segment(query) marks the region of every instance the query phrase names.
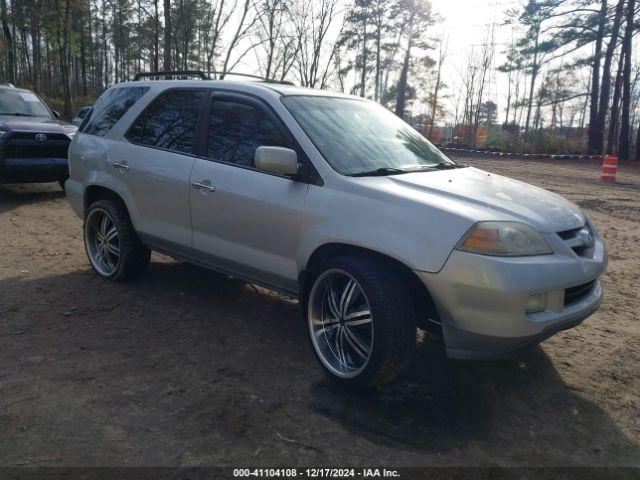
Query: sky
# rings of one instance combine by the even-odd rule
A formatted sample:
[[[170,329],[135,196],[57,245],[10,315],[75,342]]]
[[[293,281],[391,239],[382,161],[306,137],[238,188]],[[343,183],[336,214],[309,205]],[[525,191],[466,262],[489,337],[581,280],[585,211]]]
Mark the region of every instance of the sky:
[[[448,43],[447,57],[443,65],[443,79],[446,84],[442,101],[449,114],[445,120],[450,122],[455,108],[453,94],[461,89],[460,74],[466,64],[466,58],[472,48],[480,49],[486,34],[487,25],[495,24],[495,66],[501,64],[506,44],[511,42],[512,26],[503,26],[506,11],[511,8],[522,6],[526,0],[431,0],[433,11],[443,19],[433,26],[428,36],[446,38]],[[490,98],[498,103],[500,114],[506,103],[506,92],[508,87],[506,75],[497,75],[493,71],[485,98]],[[255,57],[249,56],[238,70],[247,73],[255,73],[257,66]],[[342,15],[335,19],[330,30],[329,38],[337,37],[342,20]],[[416,102],[413,107],[413,114],[425,113],[427,109],[426,105]],[[352,0],[342,0],[343,7],[340,12],[344,13],[346,5],[350,4]],[[434,58],[439,54],[432,49],[428,54]],[[310,0],[311,4],[318,0]]]
[[[445,94],[451,95],[453,89],[460,88],[459,81],[461,71],[466,64],[465,60],[470,50],[474,48],[480,51],[486,34],[487,25],[495,24],[495,40],[496,44],[495,55],[495,65],[500,65],[504,57],[503,53],[510,42],[512,34],[511,27],[503,25],[507,10],[520,6],[523,2],[519,0],[431,0],[435,12],[439,13],[443,20],[441,24],[434,26],[435,35],[441,35],[448,39],[447,56],[443,66],[443,79],[449,84]],[[505,75],[494,75],[490,81],[490,87],[487,97],[497,101],[501,113],[507,85]],[[447,107],[450,112],[454,111],[453,99],[449,98]]]

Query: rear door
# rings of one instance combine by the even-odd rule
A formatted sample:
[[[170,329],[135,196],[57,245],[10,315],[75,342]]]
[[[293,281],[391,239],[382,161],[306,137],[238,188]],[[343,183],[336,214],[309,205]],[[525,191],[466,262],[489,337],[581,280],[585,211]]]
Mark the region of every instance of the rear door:
[[[295,259],[299,246],[302,214],[308,185],[285,177],[260,171],[254,165],[255,150],[260,146],[293,146],[293,138],[273,112],[259,100],[238,94],[214,94],[204,123],[206,130],[202,154],[195,162],[191,178],[191,212],[193,228],[193,245],[196,255],[204,262],[221,269],[289,291],[297,291],[297,271]]]
[[[207,96],[206,89],[175,88],[167,90],[159,94],[138,117],[124,135],[127,140],[112,149],[109,167],[128,188],[133,199],[132,214],[136,229],[145,242],[155,247],[186,255],[191,254],[191,227],[189,201],[190,190],[189,181],[195,159],[194,152],[197,125]]]

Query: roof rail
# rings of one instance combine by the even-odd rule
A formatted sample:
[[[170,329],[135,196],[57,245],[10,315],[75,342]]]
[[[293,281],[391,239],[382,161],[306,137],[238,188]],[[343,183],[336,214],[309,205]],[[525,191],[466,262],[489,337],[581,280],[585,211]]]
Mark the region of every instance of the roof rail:
[[[153,80],[158,80],[162,78],[175,77],[172,79],[181,79],[185,80],[191,77],[198,77],[203,80],[206,80],[210,78],[202,71],[198,70],[178,70],[174,71],[145,72],[139,72],[134,76],[134,81],[138,81],[144,78],[149,78]]]
[[[294,85],[294,83],[289,81],[284,80],[280,80],[270,79],[263,77],[255,75],[242,73],[229,72],[210,71],[206,73],[217,75],[222,75],[227,76],[227,75],[244,77],[253,79],[261,81],[266,83],[270,83],[290,85]]]
[[[186,80],[190,78],[197,77],[203,80],[210,80],[211,78],[209,74],[213,74],[217,76],[236,76],[248,78],[260,81],[266,83],[282,84],[289,85],[295,85],[291,81],[270,79],[251,74],[228,72],[210,71],[206,73],[200,70],[177,70],[175,71],[143,72],[139,72],[134,76],[134,81],[138,81],[145,78],[152,80],[169,79],[173,79]]]

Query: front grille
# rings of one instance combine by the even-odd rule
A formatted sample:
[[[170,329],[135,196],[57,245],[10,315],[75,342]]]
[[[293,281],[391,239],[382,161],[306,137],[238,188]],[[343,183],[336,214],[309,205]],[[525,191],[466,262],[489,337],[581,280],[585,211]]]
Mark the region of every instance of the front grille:
[[[66,159],[70,140],[66,135],[59,133],[31,132],[12,132],[9,138],[6,140],[2,154],[3,157],[9,159],[22,159],[61,158]],[[43,142],[36,141],[35,136],[39,133],[45,133],[47,140]]]
[[[565,307],[579,302],[583,299],[587,297],[592,291],[595,285],[596,279],[587,283],[565,289],[564,305]]]
[[[32,142],[36,143],[35,136],[40,133],[44,133],[47,137],[47,142],[42,142],[45,143],[55,141],[68,142],[70,141],[68,136],[62,133],[35,132],[11,132],[11,140],[17,143],[23,143],[23,141]]]
[[[19,146],[11,145],[6,147],[4,157],[11,159],[34,158],[67,158],[68,145],[66,146],[45,146],[47,145]]]
[[[585,257],[589,257],[593,255],[594,239],[594,235],[589,225],[585,224],[584,226],[568,230],[557,232],[557,234],[578,256]]]

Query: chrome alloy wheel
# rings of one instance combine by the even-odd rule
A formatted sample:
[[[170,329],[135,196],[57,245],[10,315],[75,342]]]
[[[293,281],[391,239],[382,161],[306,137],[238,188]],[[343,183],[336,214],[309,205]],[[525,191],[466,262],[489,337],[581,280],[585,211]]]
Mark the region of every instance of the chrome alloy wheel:
[[[117,228],[110,214],[105,210],[101,208],[95,208],[90,211],[86,221],[84,235],[85,246],[92,265],[101,275],[108,277],[114,274],[118,267],[120,260],[120,245]]]
[[[352,378],[361,373],[366,367],[372,354],[374,338],[373,319],[370,304],[362,288],[356,279],[344,270],[333,268],[322,273],[315,282],[309,296],[308,315],[309,329],[314,348],[325,367],[335,375],[342,378]]]

